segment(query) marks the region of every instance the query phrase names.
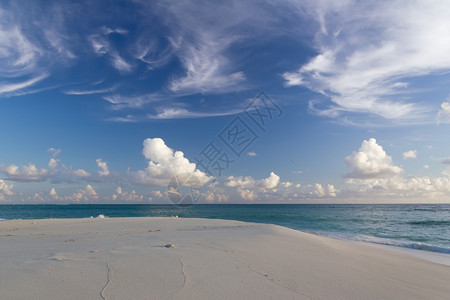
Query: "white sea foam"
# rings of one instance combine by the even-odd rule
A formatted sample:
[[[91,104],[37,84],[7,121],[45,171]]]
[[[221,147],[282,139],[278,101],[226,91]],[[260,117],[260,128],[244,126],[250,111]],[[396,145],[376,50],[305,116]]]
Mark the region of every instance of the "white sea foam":
[[[421,242],[405,241],[391,238],[377,237],[365,235],[357,235],[353,236],[346,234],[328,234],[318,233],[321,235],[337,239],[346,240],[350,240],[360,242],[370,243],[382,245],[399,247],[417,250],[422,250],[443,253],[450,254],[450,248],[448,247],[433,245]]]
[[[100,214],[96,217],[95,218],[97,219],[103,219],[108,218],[108,217],[102,214]],[[92,218],[94,218],[93,216],[89,217]]]

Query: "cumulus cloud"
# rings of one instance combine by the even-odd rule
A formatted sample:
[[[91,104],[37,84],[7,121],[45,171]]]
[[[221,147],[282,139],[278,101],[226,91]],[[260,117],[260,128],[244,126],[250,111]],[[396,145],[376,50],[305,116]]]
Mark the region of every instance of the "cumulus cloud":
[[[337,193],[341,192],[333,186],[335,185],[328,184],[327,187],[328,195],[332,197],[336,197]]]
[[[162,191],[157,190],[156,191],[152,191],[152,195],[153,195],[158,198],[163,198],[163,193],[160,192]]]
[[[314,186],[314,191],[311,193],[319,197],[322,197],[326,195],[325,190],[321,184],[317,183]]]
[[[76,202],[83,202],[81,201],[87,202],[92,200],[96,200],[98,199],[98,195],[96,191],[93,187],[93,186],[89,184],[83,189],[79,190],[72,195],[73,200]]]
[[[281,182],[280,185],[284,187],[288,188],[293,185],[291,182]]]
[[[143,202],[144,200],[144,195],[140,195],[134,190],[130,191],[132,192],[124,191],[123,191],[121,187],[119,187],[115,190],[117,191],[112,195],[112,199],[115,200],[125,202]]]
[[[167,146],[161,138],[149,138],[143,141],[143,155],[148,161],[148,165],[146,169],[131,173],[131,175],[135,182],[139,184],[157,186],[166,186],[175,175],[186,173],[190,173],[195,178],[201,183],[202,185],[213,179],[203,172],[197,169],[195,163],[192,163],[185,157],[183,152],[179,151],[175,151]]]
[[[98,171],[98,175],[101,176],[108,176],[110,173],[107,163],[102,161],[102,158],[98,158],[99,159],[96,159],[97,166],[101,169]]]
[[[226,179],[225,186],[228,187],[237,188],[237,192],[242,200],[253,201],[261,198],[261,196],[269,191],[273,192],[277,192],[276,188],[280,182],[280,177],[273,172],[271,172],[267,178],[259,179],[255,179],[251,176],[241,177],[230,176]],[[280,186],[285,187],[290,185],[290,183],[281,183]]]
[[[417,156],[417,151],[415,150],[410,150],[408,151],[407,151],[402,154],[404,159],[412,158],[416,158]]]
[[[59,160],[54,158],[51,158],[48,163],[48,167],[51,169],[53,169],[57,167]]]
[[[5,196],[3,195],[13,195],[13,185],[11,184],[6,183],[4,180],[0,179],[0,196],[3,197]]]
[[[56,191],[55,188],[51,188],[50,193],[49,193],[52,198],[56,200],[59,199],[59,196]]]
[[[91,177],[91,174],[83,169],[78,169],[74,170],[71,170],[68,174],[76,177],[85,178]]]
[[[439,125],[440,122],[445,123],[450,123],[450,101],[446,101],[448,102],[443,102],[440,107],[441,107],[439,111],[437,117],[437,121]]]
[[[280,180],[280,177],[273,172],[271,172],[268,178],[257,180],[250,176],[244,177],[239,177],[229,176],[225,185],[229,187],[250,188],[254,188],[271,189],[275,188],[278,184]]]
[[[252,201],[256,200],[258,197],[257,193],[255,191],[247,189],[239,189],[239,192],[240,196],[243,200],[247,200]]]
[[[222,193],[220,193],[208,191],[205,194],[205,200],[209,203],[225,203],[229,201],[230,197],[229,195]]]
[[[378,145],[376,139],[371,138],[368,140],[364,140],[358,152],[355,152],[351,155],[345,158],[345,162],[347,166],[353,169],[352,172],[346,175],[347,178],[363,179],[386,178],[392,177],[402,172],[401,168],[393,164],[392,159],[383,149],[382,146]]]
[[[316,39],[317,55],[297,70],[284,73],[286,86],[303,85],[331,99],[331,104],[316,111],[324,111],[326,115],[335,117],[347,112],[362,113],[380,117],[384,119],[396,120],[419,119],[432,110],[406,100],[405,94],[410,92],[408,82],[412,78],[430,74],[438,74],[450,70],[450,38],[447,33],[450,29],[450,2],[437,2],[432,5],[426,0],[409,2],[401,1],[380,2],[351,0],[342,2],[323,1],[296,3],[300,11],[305,11],[317,21]],[[447,110],[448,106],[444,106],[443,111]]]
[[[13,181],[24,182],[42,182],[50,179],[53,183],[70,182],[74,179],[80,178],[85,179],[90,178],[91,174],[83,169],[73,169],[70,165],[68,168],[65,164],[60,164],[60,160],[56,158],[61,152],[61,149],[50,148],[46,151],[52,156],[47,164],[48,168],[38,168],[34,163],[30,163],[27,165],[18,166],[14,164],[5,166],[3,165],[0,166],[0,172],[6,175],[6,179]]]
[[[387,200],[384,197],[388,196],[389,201],[397,201],[401,199],[408,202],[415,201],[426,202],[432,199],[436,201],[443,201],[448,202],[448,197],[450,190],[450,181],[449,174],[444,173],[444,177],[433,178],[426,176],[410,176],[406,178],[399,176],[395,176],[391,178],[381,179],[376,179],[369,181],[354,181],[353,184],[359,188],[356,194],[360,197],[367,199]]]
[[[9,165],[5,167],[1,165],[0,171],[6,175],[8,180],[23,182],[36,182],[45,181],[48,177],[48,170],[42,168],[38,169],[33,163],[29,163],[28,165],[24,165],[20,166],[20,167],[14,164]]]
[[[118,195],[122,194],[122,189],[119,185],[119,187],[117,187],[116,192]]]

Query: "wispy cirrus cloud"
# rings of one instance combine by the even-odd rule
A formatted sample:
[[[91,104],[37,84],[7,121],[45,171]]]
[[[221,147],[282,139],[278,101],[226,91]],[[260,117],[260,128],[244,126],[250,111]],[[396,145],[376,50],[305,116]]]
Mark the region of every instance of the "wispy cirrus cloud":
[[[64,94],[71,95],[82,95],[101,94],[108,93],[113,91],[117,89],[118,86],[116,85],[113,86],[108,88],[93,89],[79,90],[77,90],[73,89],[64,91]]]
[[[216,112],[211,111],[203,112],[199,112],[191,111],[187,109],[183,108],[163,108],[160,112],[154,115],[148,114],[148,119],[170,119],[193,118],[201,118],[214,117],[231,115],[235,114],[242,113],[242,109],[238,109],[226,111]]]
[[[3,66],[0,70],[0,76],[11,77],[16,77],[29,74],[35,67],[37,63],[38,57],[42,54],[42,50],[31,41],[27,37],[21,29],[14,18],[14,14],[4,10],[0,6],[0,64]]]
[[[40,82],[51,76],[53,66],[59,63],[63,64],[76,58],[76,56],[66,46],[67,38],[64,34],[62,25],[58,13],[58,5],[49,5],[46,9],[51,11],[51,17],[45,18],[41,18],[39,12],[45,9],[34,3],[29,4],[36,13],[35,15],[31,13],[15,3],[10,3],[10,5],[4,7],[0,6],[0,96],[18,96],[31,93],[34,93],[56,87],[43,87],[42,84],[30,91],[30,87],[35,86]]]
[[[8,95],[10,93],[22,90],[31,86],[38,82],[42,81],[43,80],[49,76],[50,75],[45,73],[40,75],[22,82],[12,83],[4,83],[0,82],[0,95],[4,94]]]
[[[248,39],[261,34],[258,30],[270,28],[266,25],[274,20],[271,14],[265,9],[253,4],[236,1],[224,4],[201,2],[195,3],[187,1],[180,1],[176,3],[167,2],[157,5],[146,2],[140,1],[146,13],[156,14],[167,26],[167,41],[162,43],[156,39],[147,39],[148,43],[139,43],[136,53],[140,59],[146,58],[150,63],[168,61],[170,56],[177,59],[182,65],[184,74],[175,74],[169,82],[168,87],[173,93],[182,95],[199,93],[210,94],[228,92],[245,89],[247,76],[240,66],[239,60],[230,51],[231,47]],[[247,35],[245,31],[252,31],[255,35]],[[156,51],[160,44],[164,45],[162,49]]]
[[[109,59],[112,66],[120,72],[125,73],[130,73],[133,69],[132,64],[119,54],[118,50],[114,48],[111,44],[109,40],[110,39],[109,35],[114,33],[123,35],[128,33],[128,31],[123,29],[113,29],[102,27],[100,33],[93,34],[88,37],[88,39],[94,51],[98,55],[105,55]]]
[[[431,108],[425,104],[419,104],[408,100],[414,88],[410,86],[410,81],[417,77],[450,71],[450,37],[448,33],[450,29],[450,4],[446,2],[413,1],[367,2],[349,1],[336,3],[329,1],[299,4],[317,21],[316,45],[318,54],[308,62],[295,71],[289,71],[283,74],[286,86],[304,86],[331,99],[331,104],[321,108],[314,106],[315,112],[325,116],[333,117],[348,116],[348,113],[359,113],[381,117],[385,120],[418,120],[430,117]]]
[[[151,103],[160,101],[164,99],[165,97],[159,94],[155,93],[149,93],[151,94],[133,95],[128,96],[120,94],[110,95],[104,96],[103,99],[110,103],[112,109],[117,110],[127,108],[131,108],[138,109],[143,108],[144,105]]]

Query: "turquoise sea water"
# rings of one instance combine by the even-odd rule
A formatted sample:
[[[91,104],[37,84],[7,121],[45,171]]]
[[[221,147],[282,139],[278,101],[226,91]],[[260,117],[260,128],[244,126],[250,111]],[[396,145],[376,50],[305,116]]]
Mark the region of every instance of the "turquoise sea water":
[[[101,215],[107,217],[125,217],[168,216],[177,215],[181,217],[192,218],[228,219],[280,225],[303,231],[341,239],[353,240],[446,253],[450,253],[450,204],[416,205],[309,205],[305,204],[291,205],[198,205],[183,207],[172,205],[0,205],[0,219],[82,218],[97,217]]]

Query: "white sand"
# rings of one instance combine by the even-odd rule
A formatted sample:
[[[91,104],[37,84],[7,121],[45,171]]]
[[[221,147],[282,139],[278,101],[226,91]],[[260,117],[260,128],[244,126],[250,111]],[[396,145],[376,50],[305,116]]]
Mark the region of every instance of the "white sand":
[[[0,299],[352,299],[450,299],[450,267],[400,252],[317,236],[277,226],[220,220],[160,218],[113,218],[109,219],[35,220],[0,221]],[[174,248],[164,248],[167,243],[174,244]]]

